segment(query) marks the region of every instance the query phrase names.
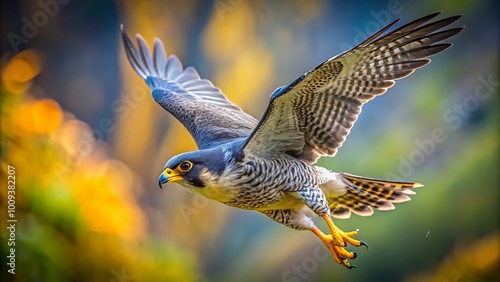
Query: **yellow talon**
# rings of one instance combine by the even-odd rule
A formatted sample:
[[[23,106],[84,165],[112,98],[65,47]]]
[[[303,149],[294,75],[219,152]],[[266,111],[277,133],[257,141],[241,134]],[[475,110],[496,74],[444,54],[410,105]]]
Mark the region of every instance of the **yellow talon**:
[[[332,254],[333,257],[336,262],[343,265],[348,268],[354,268],[354,265],[350,265],[347,259],[355,259],[357,255],[355,252],[350,252],[345,249],[347,243],[357,247],[362,245],[367,246],[365,242],[351,238],[352,236],[356,236],[358,234],[358,230],[353,231],[349,232],[345,232],[341,230],[336,227],[331,219],[328,215],[323,215],[322,217],[328,225],[332,235],[325,235],[322,231],[315,227],[311,230],[315,235],[319,237],[327,248]]]

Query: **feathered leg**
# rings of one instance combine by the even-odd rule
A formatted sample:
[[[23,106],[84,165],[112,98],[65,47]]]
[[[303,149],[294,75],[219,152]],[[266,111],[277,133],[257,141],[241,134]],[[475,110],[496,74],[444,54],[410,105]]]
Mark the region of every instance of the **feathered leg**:
[[[312,228],[316,227],[312,219],[308,216],[304,210],[286,210],[275,210],[259,211],[263,214],[267,216],[273,220],[295,230],[309,230]]]

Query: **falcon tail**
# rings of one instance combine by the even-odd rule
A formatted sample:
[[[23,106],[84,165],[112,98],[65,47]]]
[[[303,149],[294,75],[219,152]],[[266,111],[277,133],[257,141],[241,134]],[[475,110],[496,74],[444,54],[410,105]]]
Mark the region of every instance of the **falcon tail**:
[[[352,212],[361,216],[369,216],[373,214],[373,209],[382,210],[392,210],[395,208],[393,203],[399,203],[411,200],[408,195],[416,194],[412,189],[424,186],[418,182],[406,182],[392,181],[363,177],[346,173],[340,173],[348,187],[347,192],[340,197],[328,201],[332,212],[332,216],[339,218],[349,218]]]

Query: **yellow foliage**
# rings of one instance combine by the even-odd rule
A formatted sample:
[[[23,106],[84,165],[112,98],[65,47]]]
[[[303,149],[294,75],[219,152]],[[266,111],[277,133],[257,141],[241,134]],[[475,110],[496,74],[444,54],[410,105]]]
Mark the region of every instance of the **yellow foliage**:
[[[140,182],[126,164],[108,157],[102,141],[94,139],[90,126],[64,112],[56,101],[48,98],[35,99],[26,93],[32,83],[31,79],[40,71],[40,63],[35,51],[25,51],[11,59],[1,73],[6,86],[2,91],[6,98],[1,111],[2,129],[0,143],[2,147],[2,177],[7,175],[6,166],[14,166],[18,176],[16,180],[16,219],[26,227],[17,229],[17,243],[24,259],[17,262],[19,269],[32,269],[33,272],[15,273],[20,281],[34,280],[33,273],[38,273],[36,278],[46,281],[68,281],[76,279],[86,281],[107,281],[125,273],[138,281],[148,281],[160,273],[162,277],[175,277],[179,281],[193,281],[195,276],[187,271],[190,264],[187,258],[175,253],[152,256],[149,244],[146,217],[137,203],[133,190]],[[2,192],[0,201],[6,203],[6,193]],[[51,258],[42,260],[30,259],[39,256]],[[154,273],[144,273],[144,269],[149,269]],[[52,271],[43,272],[44,268]],[[184,262],[179,264],[176,260]]]
[[[438,266],[433,274],[424,274],[412,278],[408,281],[431,281],[440,282],[447,281],[451,282],[458,281],[493,281],[499,277],[500,271],[498,267],[500,262],[500,235],[496,232],[475,242],[464,244],[456,248],[450,256],[449,256]]]

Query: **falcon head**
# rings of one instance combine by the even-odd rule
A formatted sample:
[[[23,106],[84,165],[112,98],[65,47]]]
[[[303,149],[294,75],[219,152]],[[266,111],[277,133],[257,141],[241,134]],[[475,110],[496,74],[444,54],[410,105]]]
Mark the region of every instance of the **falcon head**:
[[[159,177],[158,182],[161,189],[163,184],[168,183],[177,183],[190,188],[203,188],[215,181],[226,166],[224,161],[221,157],[220,153],[213,152],[213,150],[200,150],[180,154],[171,158],[164,166],[163,171]]]

